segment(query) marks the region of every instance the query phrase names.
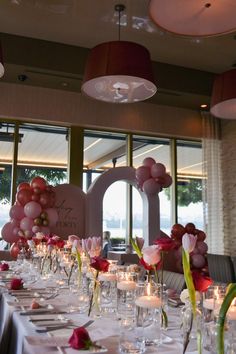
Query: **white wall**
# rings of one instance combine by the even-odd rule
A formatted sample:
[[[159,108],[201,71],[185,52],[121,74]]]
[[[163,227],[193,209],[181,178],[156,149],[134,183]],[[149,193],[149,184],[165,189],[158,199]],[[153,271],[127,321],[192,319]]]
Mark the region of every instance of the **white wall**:
[[[111,104],[99,102],[90,99],[83,96],[79,93],[22,85],[6,83],[0,83],[0,118],[5,118],[35,122],[55,123],[69,126],[74,125],[78,125],[83,127],[142,133],[152,135],[162,135],[175,137],[181,137],[200,138],[202,135],[202,128],[201,117],[198,111],[186,109],[146,103],[124,104]]]

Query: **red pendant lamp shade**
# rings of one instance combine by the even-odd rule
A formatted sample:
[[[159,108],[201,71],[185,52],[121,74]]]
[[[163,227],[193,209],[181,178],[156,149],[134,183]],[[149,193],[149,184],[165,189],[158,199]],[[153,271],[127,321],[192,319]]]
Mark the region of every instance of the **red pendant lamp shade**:
[[[3,60],[2,54],[1,43],[0,44],[0,78],[4,75],[4,71]]]
[[[113,41],[100,44],[93,48],[90,52],[87,62],[82,87],[82,91],[87,95],[101,101],[117,103],[128,103],[146,100],[155,94],[157,90],[152,72],[152,66],[149,51],[141,45],[132,42],[124,41]]]
[[[236,0],[212,0],[208,1],[204,0],[151,0],[149,6],[149,12],[152,19],[157,25],[165,30],[179,35],[190,36],[210,36],[219,35],[236,31]]]
[[[214,82],[212,95],[211,102],[211,111],[212,115],[220,118],[231,119],[236,119],[236,69],[231,70],[217,76]]]

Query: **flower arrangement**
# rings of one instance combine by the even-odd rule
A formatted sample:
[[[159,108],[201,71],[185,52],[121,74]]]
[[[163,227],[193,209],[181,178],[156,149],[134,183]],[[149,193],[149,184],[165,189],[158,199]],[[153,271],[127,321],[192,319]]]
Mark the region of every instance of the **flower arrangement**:
[[[189,328],[188,329],[184,336],[184,342],[183,353],[185,353],[189,343],[193,322],[197,316],[197,306],[196,291],[206,291],[208,287],[212,284],[212,280],[210,278],[206,277],[199,272],[192,272],[190,262],[190,254],[195,248],[197,240],[197,236],[191,234],[185,233],[182,237],[182,258],[183,266],[185,281],[187,286],[188,298],[189,302],[191,305],[191,314],[192,314]],[[197,328],[197,333],[198,341],[197,339],[198,347],[198,353],[201,354],[201,333],[200,328]],[[181,299],[183,302],[184,296],[182,293]]]
[[[99,272],[108,272],[110,263],[105,259],[96,256],[91,259],[90,267],[96,270],[95,271],[94,283],[93,292],[92,291],[89,307],[88,316],[90,316],[93,305],[96,305],[94,306],[98,307],[98,294],[99,288],[98,290],[99,285],[98,280]]]

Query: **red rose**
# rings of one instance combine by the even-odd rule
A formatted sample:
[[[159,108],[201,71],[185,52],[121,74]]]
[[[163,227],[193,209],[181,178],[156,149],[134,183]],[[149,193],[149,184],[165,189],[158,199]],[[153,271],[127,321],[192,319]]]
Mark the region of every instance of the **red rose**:
[[[10,283],[10,289],[13,290],[18,290],[22,288],[23,287],[23,283],[22,279],[17,278],[13,278]]]
[[[32,237],[32,239],[36,246],[40,244],[41,240],[41,239],[36,238],[38,237]]]
[[[70,337],[68,342],[73,349],[78,349],[76,350],[83,349],[87,350],[91,347],[92,343],[92,342],[89,335],[87,331],[84,327],[80,327],[75,329],[74,328],[72,336]]]
[[[163,237],[159,239],[154,242],[154,244],[158,245],[158,246],[161,252],[162,251],[169,251],[175,248],[176,246],[176,245],[175,241],[168,237],[169,238],[165,237]]]
[[[107,260],[100,257],[93,257],[91,262],[90,265],[93,268],[99,271],[107,272],[109,268],[110,263]]]
[[[61,249],[62,248],[64,247],[65,243],[65,241],[60,239],[56,242],[56,246]]]
[[[206,292],[210,285],[211,286],[213,282],[213,280],[212,279],[208,277],[197,271],[192,271],[192,276],[195,289],[196,290],[200,292]]]
[[[9,270],[9,267],[7,263],[1,263],[0,266],[0,271],[5,271]]]
[[[49,238],[47,242],[47,246],[50,246],[48,245],[52,246],[56,246],[57,245],[57,241],[55,239],[51,238]]]

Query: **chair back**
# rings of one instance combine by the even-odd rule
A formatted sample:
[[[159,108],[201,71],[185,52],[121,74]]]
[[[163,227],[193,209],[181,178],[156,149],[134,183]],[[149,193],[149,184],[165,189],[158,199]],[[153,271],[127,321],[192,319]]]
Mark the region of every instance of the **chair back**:
[[[216,282],[223,283],[231,283],[236,281],[235,275],[234,268],[232,260],[230,256],[224,255],[211,254],[207,254],[208,266],[209,274],[212,279]]]
[[[184,275],[179,273],[164,270],[163,273],[163,283],[166,285],[167,289],[173,289],[179,294],[180,294],[182,290],[186,287],[185,282]]]

